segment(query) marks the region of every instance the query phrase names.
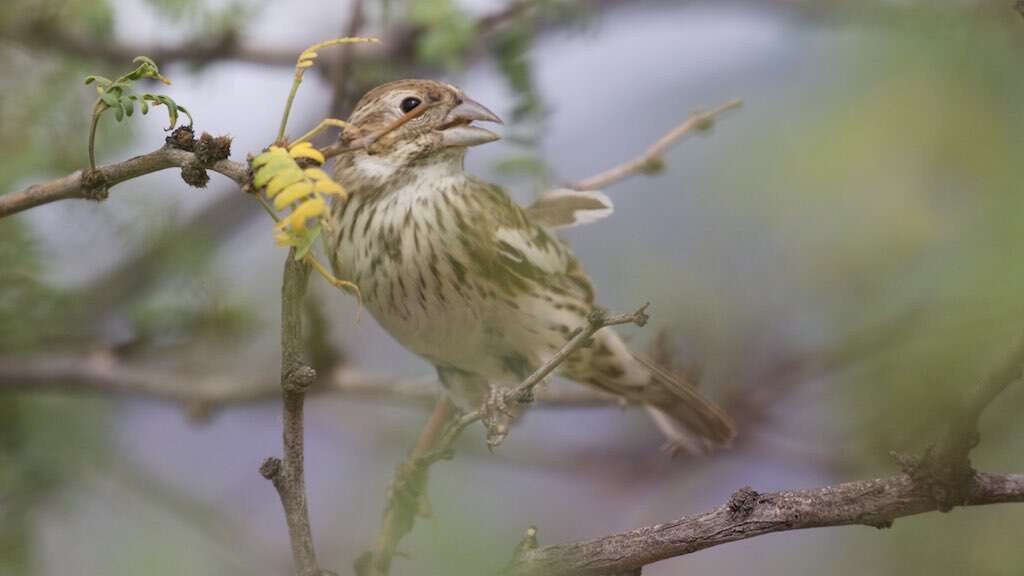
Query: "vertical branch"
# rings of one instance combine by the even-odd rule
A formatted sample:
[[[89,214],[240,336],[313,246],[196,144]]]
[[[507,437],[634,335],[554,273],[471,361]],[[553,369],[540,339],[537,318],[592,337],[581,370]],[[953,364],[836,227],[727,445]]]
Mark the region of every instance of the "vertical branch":
[[[304,425],[303,418],[305,393],[316,378],[315,371],[305,363],[303,348],[302,321],[302,306],[309,279],[310,269],[306,263],[294,260],[294,248],[289,254],[284,269],[282,290],[281,343],[282,352],[281,381],[283,400],[283,459],[268,458],[260,468],[261,474],[272,482],[278,492],[285,512],[295,567],[297,576],[319,576],[321,572],[317,564],[308,511],[304,477]]]

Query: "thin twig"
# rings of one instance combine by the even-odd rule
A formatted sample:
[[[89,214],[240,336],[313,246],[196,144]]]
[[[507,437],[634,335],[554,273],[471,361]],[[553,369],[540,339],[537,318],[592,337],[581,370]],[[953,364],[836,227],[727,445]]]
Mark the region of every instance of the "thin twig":
[[[302,302],[307,288],[310,270],[303,262],[294,260],[294,248],[289,253],[284,269],[281,303],[282,307],[281,348],[282,353],[281,372],[281,386],[283,398],[283,459],[268,458],[260,468],[260,473],[272,482],[280,497],[285,514],[297,576],[320,576],[321,572],[317,563],[309,517],[304,477],[304,426],[303,417],[305,393],[316,378],[315,371],[305,363],[303,347],[302,320]]]
[[[65,199],[85,199],[94,197],[95,188],[82,181],[86,171],[79,170],[69,175],[50,181],[33,185],[19,192],[0,195],[0,218],[5,217],[41,205]],[[125,181],[173,167],[183,167],[196,163],[196,157],[194,153],[165,146],[155,151],[120,162],[99,167],[92,173],[94,178],[108,188]],[[240,185],[244,185],[247,180],[248,167],[244,164],[227,160],[221,160],[208,167],[212,170],[226,176]]]
[[[646,304],[633,313],[609,316],[604,311],[596,310],[589,315],[587,325],[578,329],[562,347],[559,351],[515,388],[503,392],[500,404],[523,404],[532,402],[535,388],[573,353],[589,344],[592,336],[601,329],[609,326],[633,323],[639,326],[645,325],[649,318],[646,310],[650,304]],[[487,420],[493,407],[485,406],[462,415],[449,429],[442,438],[436,450],[424,457],[424,463],[428,465],[437,460],[449,457],[452,447],[460,434],[470,425],[483,419],[489,428],[489,437],[492,433],[491,424]],[[494,447],[505,438],[499,429],[497,437],[488,439],[488,444]]]
[[[638,157],[595,175],[567,186],[569,188],[577,190],[597,190],[608,186],[622,180],[631,175],[647,170],[656,165],[667,150],[686,134],[695,131],[701,131],[709,129],[717,116],[742,105],[741,100],[732,100],[710,111],[694,114],[663,136]]]

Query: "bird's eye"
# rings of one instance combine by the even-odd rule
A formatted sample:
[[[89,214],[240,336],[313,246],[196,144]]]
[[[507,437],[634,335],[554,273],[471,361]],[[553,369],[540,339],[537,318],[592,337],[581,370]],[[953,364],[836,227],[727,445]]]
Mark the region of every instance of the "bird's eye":
[[[401,102],[400,107],[403,113],[408,113],[414,109],[421,104],[421,99],[414,97],[407,97]]]

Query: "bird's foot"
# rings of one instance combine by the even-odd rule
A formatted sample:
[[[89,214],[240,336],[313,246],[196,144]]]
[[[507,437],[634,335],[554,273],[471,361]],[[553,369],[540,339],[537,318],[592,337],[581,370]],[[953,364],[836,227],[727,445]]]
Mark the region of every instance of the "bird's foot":
[[[482,415],[481,419],[487,430],[487,440],[488,448],[492,450],[501,444],[507,436],[513,414],[508,404],[508,397],[505,390],[493,386],[487,399],[481,408]]]

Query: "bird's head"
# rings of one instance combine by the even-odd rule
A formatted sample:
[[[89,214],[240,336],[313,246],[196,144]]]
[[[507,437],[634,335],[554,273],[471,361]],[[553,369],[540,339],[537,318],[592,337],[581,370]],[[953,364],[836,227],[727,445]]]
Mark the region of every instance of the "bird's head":
[[[469,98],[458,88],[446,83],[428,80],[400,80],[381,85],[370,91],[358,101],[349,120],[356,128],[355,134],[346,135],[349,143],[363,139],[367,144],[347,155],[346,164],[363,172],[378,170],[383,177],[386,173],[428,164],[449,164],[461,168],[466,148],[498,140],[498,134],[472,124],[476,121],[503,123],[495,114],[479,103]]]

